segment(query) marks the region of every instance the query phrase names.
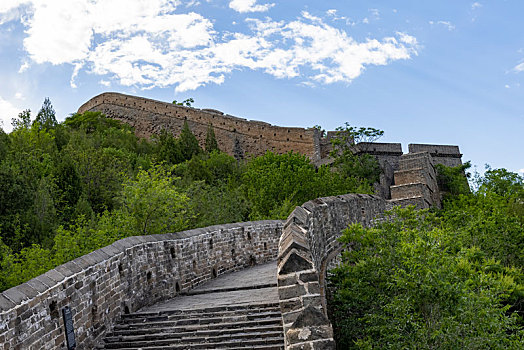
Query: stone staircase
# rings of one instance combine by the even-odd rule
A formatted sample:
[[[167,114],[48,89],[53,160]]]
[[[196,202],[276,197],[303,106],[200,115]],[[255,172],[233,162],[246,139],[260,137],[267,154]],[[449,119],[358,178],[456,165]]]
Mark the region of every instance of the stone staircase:
[[[225,275],[209,282],[183,295],[138,311],[134,313],[123,315],[121,319],[105,337],[99,349],[143,350],[178,349],[284,349],[282,318],[279,305],[276,284],[276,262]]]
[[[416,153],[410,153],[402,155],[399,160],[399,168],[394,173],[394,179],[395,185],[390,187],[391,195],[391,199],[390,203],[394,206],[399,205],[404,207],[410,205],[414,205],[419,209],[429,208],[433,206],[440,207],[440,195],[436,178],[436,174],[431,156],[428,152],[420,152]]]

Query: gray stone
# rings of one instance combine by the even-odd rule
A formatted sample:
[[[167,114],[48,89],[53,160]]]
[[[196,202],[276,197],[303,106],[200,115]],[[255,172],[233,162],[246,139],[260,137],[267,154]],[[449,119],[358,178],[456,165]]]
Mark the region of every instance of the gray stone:
[[[322,312],[310,305],[303,310],[298,316],[294,322],[291,328],[293,329],[298,328],[310,327],[314,327],[330,325],[329,321]]]
[[[2,310],[6,311],[11,309],[16,306],[15,305],[11,300],[7,299],[4,295],[0,293],[0,310]]]
[[[294,251],[292,251],[284,258],[279,271],[279,275],[283,275],[294,272],[313,269],[312,262],[308,261]]]

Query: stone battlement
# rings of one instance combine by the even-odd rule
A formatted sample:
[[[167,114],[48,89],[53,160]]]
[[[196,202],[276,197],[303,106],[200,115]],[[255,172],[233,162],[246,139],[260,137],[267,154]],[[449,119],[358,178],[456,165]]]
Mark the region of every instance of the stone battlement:
[[[64,307],[69,306],[73,313],[77,349],[94,349],[102,337],[122,315],[131,313],[141,308],[186,292],[192,288],[225,273],[274,260],[278,252],[278,242],[282,228],[282,221],[276,220],[221,225],[181,232],[157,235],[128,237],[58,267],[25,283],[0,293],[0,349],[66,349],[65,342],[64,322],[61,313]]]
[[[284,153],[292,151],[304,154],[314,161],[320,159],[319,131],[313,128],[309,129],[294,127],[281,127],[258,121],[252,121],[223,114],[222,112],[210,109],[199,109],[181,106],[149,99],[116,93],[104,93],[93,98],[81,106],[77,112],[82,113],[88,111],[99,111],[111,118],[122,121],[134,127],[138,136],[148,138],[164,129],[178,137],[180,133],[185,120],[203,147],[209,125],[213,127],[219,148],[223,151],[238,158],[263,155],[268,150],[278,153]]]

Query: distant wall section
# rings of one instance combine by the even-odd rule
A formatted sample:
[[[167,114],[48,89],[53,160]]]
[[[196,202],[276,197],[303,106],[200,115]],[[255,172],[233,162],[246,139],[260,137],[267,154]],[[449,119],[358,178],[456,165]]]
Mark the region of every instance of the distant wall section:
[[[138,136],[148,138],[152,135],[160,133],[162,129],[166,129],[174,135],[179,136],[185,119],[202,146],[204,145],[208,127],[212,125],[220,150],[238,158],[264,155],[267,150],[280,154],[292,151],[306,155],[314,162],[320,159],[319,131],[313,128],[309,129],[292,127],[280,127],[258,121],[252,121],[223,114],[218,111],[179,106],[169,103],[117,93],[104,93],[93,98],[80,107],[78,112],[82,113],[86,111],[99,111],[114,119],[122,121],[134,127]]]

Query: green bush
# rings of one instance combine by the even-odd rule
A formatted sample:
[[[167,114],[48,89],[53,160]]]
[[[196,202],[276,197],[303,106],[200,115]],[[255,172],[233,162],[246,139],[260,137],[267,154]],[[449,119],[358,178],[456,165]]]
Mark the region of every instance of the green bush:
[[[519,322],[520,317],[512,308],[523,292],[521,269],[505,266],[475,246],[464,246],[457,252],[452,239],[454,232],[441,228],[439,219],[427,211],[416,211],[412,208],[393,210],[389,219],[373,228],[364,228],[359,224],[351,225],[343,234],[341,242],[350,249],[343,253],[343,264],[334,270],[330,280],[335,287],[331,308],[339,348],[392,349],[522,349],[524,345],[524,331]]]

